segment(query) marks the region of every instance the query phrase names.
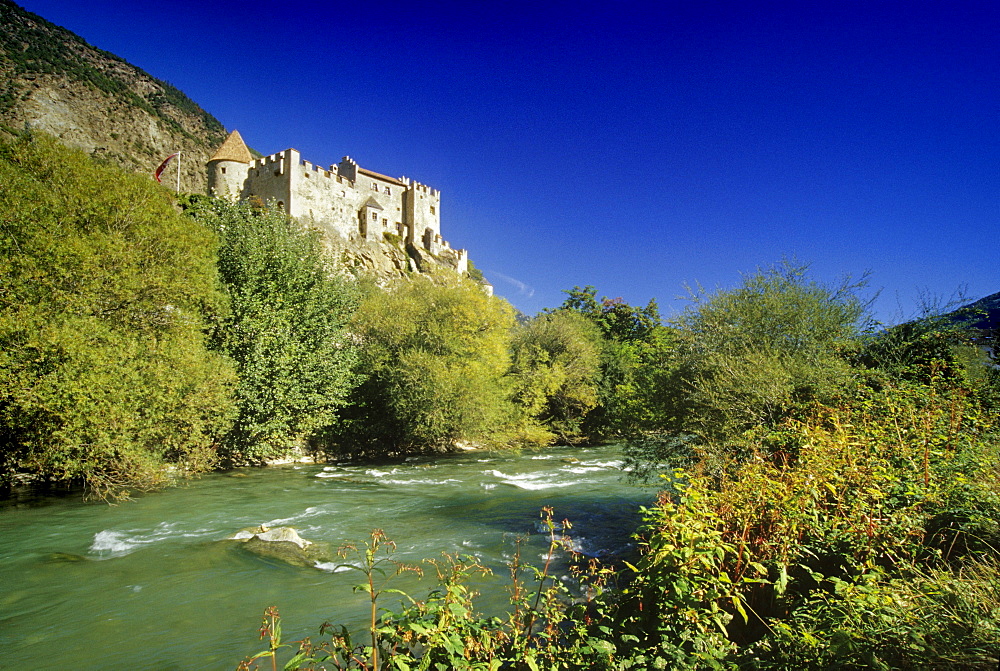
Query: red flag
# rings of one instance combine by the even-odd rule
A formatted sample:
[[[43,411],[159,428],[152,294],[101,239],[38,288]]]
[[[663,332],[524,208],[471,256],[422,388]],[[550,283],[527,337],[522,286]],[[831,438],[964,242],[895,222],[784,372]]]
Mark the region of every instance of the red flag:
[[[169,155],[159,166],[154,172],[154,176],[157,182],[161,182],[160,177],[170,161],[174,158],[178,156],[180,152],[176,152],[176,153]]]

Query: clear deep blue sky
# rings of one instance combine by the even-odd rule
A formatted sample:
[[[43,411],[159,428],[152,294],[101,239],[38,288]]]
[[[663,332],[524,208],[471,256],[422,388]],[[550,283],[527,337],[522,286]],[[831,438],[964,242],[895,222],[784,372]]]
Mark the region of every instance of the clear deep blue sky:
[[[682,308],[685,282],[710,288],[735,286],[743,273],[790,255],[811,264],[813,276],[828,282],[870,270],[877,317],[890,322],[912,315],[922,298],[946,300],[962,288],[970,299],[1000,291],[1000,2],[700,2],[344,2],[21,0],[21,5],[175,85],[264,154],[294,146],[306,160],[327,165],[348,154],[369,169],[413,178],[442,190],[442,233],[456,247],[465,247],[499,293],[528,315],[562,302],[564,289],[591,283],[602,294],[641,304],[656,296],[667,315]]]

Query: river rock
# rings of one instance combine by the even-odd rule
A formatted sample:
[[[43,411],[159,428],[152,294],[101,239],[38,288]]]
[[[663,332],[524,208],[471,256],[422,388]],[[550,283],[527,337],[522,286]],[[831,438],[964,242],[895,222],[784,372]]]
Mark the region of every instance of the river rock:
[[[88,558],[81,555],[61,552],[52,552],[46,555],[45,560],[49,563],[76,563],[89,561]]]
[[[276,559],[295,566],[314,567],[320,562],[328,562],[333,558],[327,544],[317,543],[301,538],[296,530],[290,527],[280,527],[270,528],[262,526],[242,529],[226,540],[239,542],[244,550],[265,558]]]

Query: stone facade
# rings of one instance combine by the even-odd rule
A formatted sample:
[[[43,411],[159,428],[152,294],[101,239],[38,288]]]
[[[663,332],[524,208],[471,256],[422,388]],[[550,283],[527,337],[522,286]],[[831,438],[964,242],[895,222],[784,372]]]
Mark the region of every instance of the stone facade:
[[[351,157],[344,157],[339,164],[324,168],[302,160],[298,151],[291,149],[257,159],[252,157],[238,132],[234,130],[207,164],[209,193],[232,200],[259,198],[265,202],[273,201],[291,216],[325,232],[349,240],[363,239],[372,242],[381,242],[386,233],[398,236],[408,244],[436,255],[446,252],[457,259],[456,269],[460,274],[468,271],[468,255],[465,249],[453,250],[440,234],[440,191],[404,177],[394,178],[361,168]]]

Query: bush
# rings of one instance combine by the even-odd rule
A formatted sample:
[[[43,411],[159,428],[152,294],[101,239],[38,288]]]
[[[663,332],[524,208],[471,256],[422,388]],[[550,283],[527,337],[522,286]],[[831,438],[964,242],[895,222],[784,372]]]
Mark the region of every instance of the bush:
[[[761,426],[774,426],[812,401],[832,402],[851,389],[854,372],[841,352],[852,345],[865,326],[866,307],[856,294],[865,284],[846,281],[832,288],[808,279],[805,265],[788,261],[746,276],[738,288],[709,295],[702,291],[691,294],[692,306],[676,320],[682,377],[691,387],[683,409],[683,430],[699,436],[708,447],[727,443],[731,451],[745,431]]]
[[[515,411],[510,400],[511,388],[505,376],[509,366],[509,334],[513,321],[513,309],[501,299],[487,295],[478,284],[456,276],[429,277],[421,276],[400,281],[385,290],[372,287],[354,315],[349,328],[360,352],[357,371],[365,380],[351,392],[344,414],[344,422],[332,428],[325,440],[331,453],[356,456],[380,456],[416,451],[451,449],[458,440],[502,442],[511,430],[511,418]]]

